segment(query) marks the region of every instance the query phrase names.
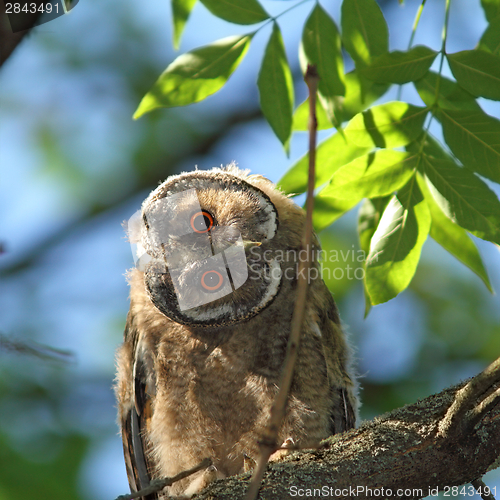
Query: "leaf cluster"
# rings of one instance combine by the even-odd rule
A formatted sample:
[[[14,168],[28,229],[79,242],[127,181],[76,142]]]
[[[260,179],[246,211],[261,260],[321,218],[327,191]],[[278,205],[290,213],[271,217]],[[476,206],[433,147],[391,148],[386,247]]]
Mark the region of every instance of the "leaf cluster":
[[[375,0],[343,0],[339,26],[319,2],[315,2],[304,24],[298,55],[302,71],[310,64],[315,65],[320,76],[317,111],[319,129],[335,129],[317,148],[316,187],[314,226],[319,232],[360,203],[358,229],[361,248],[366,253],[365,280],[367,307],[390,300],[406,288],[414,276],[424,243],[429,235],[481,278],[490,291],[491,285],[479,252],[470,234],[500,245],[500,201],[487,182],[500,183],[500,121],[484,112],[476,98],[500,100],[500,0],[482,0],[482,6],[489,24],[475,49],[451,53],[445,51],[450,2],[446,2],[446,14],[442,48],[438,52],[426,46],[409,47],[407,51],[389,51],[389,33],[383,13]],[[223,39],[181,55],[170,64],[142,100],[134,116],[138,117],[156,108],[186,105],[200,101],[222,88],[245,56],[256,33],[269,22],[273,28],[263,56],[257,80],[262,112],[276,135],[287,151],[292,132],[307,130],[308,103],[304,102],[295,109],[293,82],[277,16],[271,17],[257,0],[199,0],[212,14],[228,22],[243,25],[262,24],[255,32]],[[298,195],[306,190],[308,158],[306,154],[294,164],[280,181],[281,189]],[[392,86],[412,83],[423,103],[417,107],[401,100],[370,106]],[[172,0],[174,32],[176,46],[196,0]],[[428,131],[432,119],[437,120],[442,128],[445,144],[441,144]],[[441,76],[444,60],[448,63],[455,80]],[[355,68],[347,73],[344,68],[345,52],[353,60]],[[417,13],[416,29],[425,0]],[[439,71],[432,69],[439,56]]]

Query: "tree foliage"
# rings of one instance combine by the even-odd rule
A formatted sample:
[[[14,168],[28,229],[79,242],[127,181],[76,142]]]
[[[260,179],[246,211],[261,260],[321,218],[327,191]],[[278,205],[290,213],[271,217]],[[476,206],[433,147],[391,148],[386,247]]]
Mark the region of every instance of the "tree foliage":
[[[475,49],[448,54],[446,47],[450,2],[446,2],[442,45],[439,53],[429,47],[410,43],[406,51],[389,51],[389,33],[383,13],[375,0],[343,0],[340,19],[335,21],[318,2],[314,2],[304,25],[298,54],[302,71],[309,63],[316,66],[320,77],[318,115],[319,129],[332,129],[332,135],[319,144],[317,151],[316,204],[314,219],[316,230],[322,230],[364,200],[360,212],[358,228],[361,245],[366,254],[365,288],[368,307],[390,300],[407,288],[415,273],[423,244],[429,235],[480,277],[491,291],[491,285],[480,255],[469,233],[491,242],[500,244],[500,201],[487,182],[500,183],[500,121],[484,112],[476,98],[500,100],[500,20],[500,1],[481,0],[489,24]],[[291,74],[281,35],[281,14],[271,17],[256,0],[200,0],[212,14],[226,21],[242,25],[262,24],[247,35],[217,41],[179,56],[165,71],[142,100],[135,114],[136,119],[152,109],[192,104],[221,89],[243,59],[254,35],[270,22],[274,26],[263,56],[258,78],[261,109],[272,129],[287,151],[292,133],[307,129],[307,101],[293,109],[294,95]],[[306,190],[307,160],[306,154],[293,165],[280,181],[281,188],[288,193],[300,194]],[[418,106],[399,100],[369,107],[393,86],[412,83],[423,102]],[[178,44],[194,1],[173,0],[174,42]],[[429,125],[434,119],[441,125],[444,139],[442,144],[429,133]],[[352,71],[345,73],[343,49],[356,66]],[[449,80],[441,74],[446,60],[456,80]],[[417,28],[425,0],[418,11],[411,39]],[[294,8],[285,6],[282,13]]]

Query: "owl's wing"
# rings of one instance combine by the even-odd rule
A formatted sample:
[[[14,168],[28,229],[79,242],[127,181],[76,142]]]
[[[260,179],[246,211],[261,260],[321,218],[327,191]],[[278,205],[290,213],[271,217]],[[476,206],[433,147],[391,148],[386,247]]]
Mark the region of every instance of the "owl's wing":
[[[150,471],[154,469],[148,454],[147,431],[151,415],[151,398],[146,390],[147,382],[145,365],[141,355],[140,342],[138,333],[129,314],[125,330],[125,339],[130,341],[134,348],[134,354],[132,390],[134,398],[134,405],[124,414],[121,422],[123,447],[129,485],[132,491],[138,491],[147,487],[151,481]],[[160,497],[154,493],[140,498],[144,500],[156,500]]]
[[[355,427],[356,423],[356,409],[355,382],[349,372],[349,349],[341,329],[340,320],[337,308],[329,290],[324,284],[327,301],[327,307],[319,312],[321,324],[322,342],[328,374],[332,404],[331,421],[331,430],[332,434],[340,433]]]

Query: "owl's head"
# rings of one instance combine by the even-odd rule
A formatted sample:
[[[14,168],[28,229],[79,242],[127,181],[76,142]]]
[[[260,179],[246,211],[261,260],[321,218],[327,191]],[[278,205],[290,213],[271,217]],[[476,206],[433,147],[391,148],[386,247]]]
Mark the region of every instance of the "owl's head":
[[[261,176],[249,176],[231,164],[227,168],[192,172],[170,177],[149,195],[143,204],[142,209],[129,223],[129,235],[132,243],[136,243],[138,261],[136,265],[144,274],[145,287],[150,298],[157,309],[172,320],[186,325],[206,327],[225,326],[249,319],[271,304],[280,289],[283,273],[279,259],[273,258],[275,248],[278,243],[279,211],[271,198],[287,204],[293,203],[276,190],[272,184]]]

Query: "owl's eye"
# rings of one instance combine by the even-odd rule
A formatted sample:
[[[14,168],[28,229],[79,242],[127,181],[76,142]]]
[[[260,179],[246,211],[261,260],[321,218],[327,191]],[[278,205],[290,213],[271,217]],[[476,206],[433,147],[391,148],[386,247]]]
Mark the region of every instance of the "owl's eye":
[[[195,213],[191,218],[190,223],[191,227],[195,232],[200,233],[204,233],[209,231],[214,225],[214,221],[212,216],[208,211],[203,210]]]
[[[210,292],[214,292],[220,289],[224,283],[224,279],[221,273],[212,269],[211,271],[207,271],[202,275],[201,280],[201,284],[206,291]]]

